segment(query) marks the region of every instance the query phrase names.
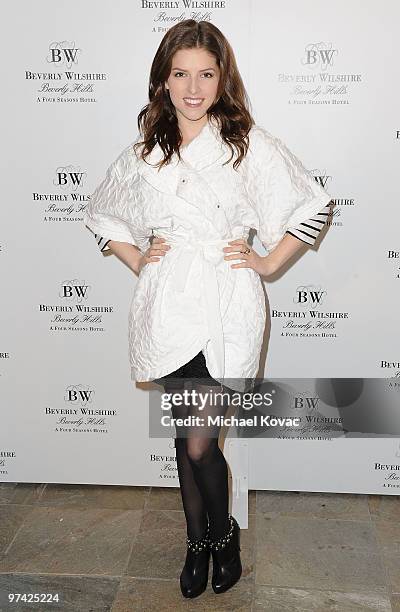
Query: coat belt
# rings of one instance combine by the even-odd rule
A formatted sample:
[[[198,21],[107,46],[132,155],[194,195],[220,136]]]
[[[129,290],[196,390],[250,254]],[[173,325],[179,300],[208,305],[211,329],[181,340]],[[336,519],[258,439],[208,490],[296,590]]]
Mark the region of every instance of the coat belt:
[[[217,363],[217,372],[216,377],[223,378],[225,370],[225,352],[220,298],[216,267],[220,262],[224,261],[225,252],[222,250],[224,246],[228,246],[228,242],[237,239],[237,237],[230,237],[225,239],[203,240],[168,238],[166,243],[180,248],[181,252],[179,257],[174,264],[174,284],[177,291],[184,292],[187,280],[191,266],[196,256],[200,256],[202,263],[202,273],[205,292],[206,317],[210,338],[211,347]]]

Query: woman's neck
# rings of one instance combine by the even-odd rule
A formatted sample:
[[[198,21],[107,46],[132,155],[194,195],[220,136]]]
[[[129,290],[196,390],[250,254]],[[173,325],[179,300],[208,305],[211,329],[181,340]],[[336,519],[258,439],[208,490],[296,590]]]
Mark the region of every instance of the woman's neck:
[[[208,117],[206,115],[200,125],[200,121],[195,122],[191,122],[187,123],[183,126],[179,126],[182,136],[182,140],[181,147],[185,147],[189,145],[199,134],[208,121]]]

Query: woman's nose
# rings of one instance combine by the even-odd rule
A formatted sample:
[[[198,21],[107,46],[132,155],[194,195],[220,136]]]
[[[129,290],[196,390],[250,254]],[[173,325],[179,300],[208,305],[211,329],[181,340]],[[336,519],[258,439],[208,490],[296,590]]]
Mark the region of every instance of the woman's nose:
[[[191,95],[199,94],[200,88],[198,83],[196,79],[191,79],[189,85],[189,91]]]

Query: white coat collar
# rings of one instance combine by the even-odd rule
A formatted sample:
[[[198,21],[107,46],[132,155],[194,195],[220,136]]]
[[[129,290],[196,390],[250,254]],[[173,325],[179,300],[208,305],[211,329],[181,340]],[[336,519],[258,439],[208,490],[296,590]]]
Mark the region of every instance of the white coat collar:
[[[200,170],[214,163],[224,155],[226,151],[226,146],[221,136],[218,121],[214,117],[209,117],[207,122],[196,137],[187,145],[181,149],[181,155],[184,161],[192,166],[195,170]]]
[[[198,135],[187,145],[181,148],[181,158],[183,163],[195,170],[200,170],[213,164],[224,157],[227,153],[227,147],[221,136],[217,120],[210,116],[207,122],[200,131]],[[179,160],[176,154],[174,154],[169,164],[162,167],[160,170],[152,166],[163,158],[163,154],[161,149],[157,143],[145,161],[140,159],[139,168],[139,172],[143,178],[155,188],[160,191],[166,193],[175,193],[179,179],[180,167]]]

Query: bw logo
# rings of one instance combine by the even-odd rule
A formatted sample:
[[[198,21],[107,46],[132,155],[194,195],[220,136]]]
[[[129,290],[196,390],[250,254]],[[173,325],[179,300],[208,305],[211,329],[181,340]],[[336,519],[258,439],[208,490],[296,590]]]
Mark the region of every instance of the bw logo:
[[[80,281],[76,279],[72,280],[67,280],[62,282],[59,297],[63,299],[72,300],[79,302],[87,299],[90,286],[85,284],[84,285],[84,281]]]
[[[72,385],[66,388],[66,393],[63,399],[67,402],[71,404],[79,404],[83,406],[92,403],[94,392],[93,390],[86,389],[81,385]]]
[[[320,289],[313,286],[299,286],[296,290],[295,297],[293,298],[293,302],[302,306],[310,308],[315,308],[323,304],[323,298],[326,294],[326,291]]]
[[[78,55],[81,51],[81,49],[75,47],[75,43],[73,43],[66,41],[59,42],[54,42],[49,45],[49,50],[50,52],[47,58],[47,62],[50,63],[61,65],[65,64],[69,69],[74,64],[78,64]]]
[[[319,43],[311,43],[305,47],[305,57],[303,58],[301,63],[311,69],[316,69],[324,71],[333,65],[333,57],[338,54],[338,49],[332,49],[332,43],[328,48],[328,45],[322,42]]]
[[[72,166],[66,166],[64,167],[58,167],[56,171],[56,175],[53,182],[54,186],[62,188],[75,190],[81,187],[86,176],[85,172],[76,171]]]

